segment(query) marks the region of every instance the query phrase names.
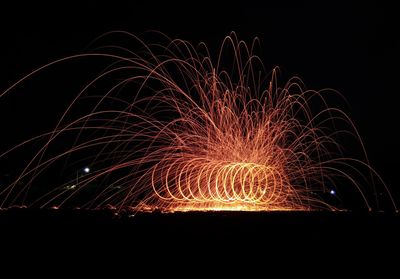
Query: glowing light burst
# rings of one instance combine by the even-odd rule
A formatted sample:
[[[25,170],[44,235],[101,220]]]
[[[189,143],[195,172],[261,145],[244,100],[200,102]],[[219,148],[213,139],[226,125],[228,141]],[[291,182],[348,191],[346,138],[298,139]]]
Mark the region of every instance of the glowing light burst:
[[[362,143],[350,119],[342,110],[328,105],[327,96],[340,96],[333,90],[314,91],[306,89],[299,78],[292,78],[282,87],[278,86],[277,68],[267,74],[260,59],[254,54],[258,40],[249,45],[237,39],[234,33],[224,39],[217,59],[212,58],[205,44],[196,47],[186,41],[167,38],[163,35],[157,35],[165,44],[149,44],[126,32],[113,32],[99,37],[98,42],[120,36],[139,44],[138,51],[133,52],[126,46],[105,45],[94,52],[64,58],[44,66],[24,78],[0,95],[5,95],[29,77],[57,63],[78,58],[111,60],[107,67],[80,92],[64,114],[53,131],[25,142],[2,154],[0,158],[7,158],[13,151],[23,148],[31,142],[42,141],[42,146],[12,183],[0,190],[1,207],[20,205],[47,207],[79,206],[85,208],[101,208],[107,206],[144,211],[238,210],[249,211],[341,209],[323,198],[323,193],[330,193],[335,188],[335,195],[344,187],[351,188],[369,209],[373,208],[371,197],[380,186],[394,203],[389,191],[378,175],[369,166],[367,159],[346,158],[337,140],[342,135],[352,134],[363,150]],[[51,166],[63,162],[65,174],[69,172],[75,156],[90,166],[81,174],[71,175],[71,179],[57,187],[41,189],[34,183],[47,173]],[[71,113],[88,96],[95,102],[85,105],[85,113]],[[53,146],[59,146],[67,138],[74,138],[56,153],[50,151]],[[362,186],[365,181],[373,185],[370,190]],[[104,91],[98,94],[99,83]],[[366,176],[359,168],[367,169]],[[372,180],[378,181],[379,187]]]

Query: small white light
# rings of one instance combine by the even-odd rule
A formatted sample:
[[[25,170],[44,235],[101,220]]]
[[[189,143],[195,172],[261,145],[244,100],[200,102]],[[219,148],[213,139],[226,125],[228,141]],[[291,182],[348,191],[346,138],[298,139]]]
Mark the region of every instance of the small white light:
[[[335,190],[331,189],[333,190],[330,190],[330,194],[333,195],[335,195],[336,194]]]
[[[82,170],[86,173],[89,173],[90,172],[90,168],[88,167],[86,167]]]

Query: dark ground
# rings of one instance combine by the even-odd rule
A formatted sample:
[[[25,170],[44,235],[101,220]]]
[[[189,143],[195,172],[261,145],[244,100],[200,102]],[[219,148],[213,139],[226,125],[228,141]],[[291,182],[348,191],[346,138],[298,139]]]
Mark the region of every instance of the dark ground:
[[[324,247],[328,249],[336,249],[338,244],[351,242],[355,246],[380,246],[388,249],[400,243],[400,215],[395,215],[379,213],[323,212],[195,212],[185,213],[139,213],[132,215],[125,213],[118,215],[112,211],[106,210],[89,211],[85,210],[47,210],[11,209],[0,211],[0,218],[1,234],[20,239],[18,245],[36,245],[38,240],[45,241],[51,237],[56,245],[62,245],[75,241],[83,241],[89,245],[95,245],[100,239],[104,249],[109,245],[113,246],[117,244],[132,248],[139,245],[169,245],[170,240],[182,245],[186,241],[190,241],[187,245],[199,245],[204,242],[219,244],[223,247],[227,248],[232,245],[261,247],[270,245],[297,246]]]
[[[381,278],[388,278],[398,271],[400,223],[400,215],[340,212],[279,212],[263,213],[225,212],[207,213],[203,212],[166,214],[159,213],[115,216],[112,211],[78,211],[13,209],[0,211],[0,242],[2,259],[0,266],[2,271],[11,267],[13,275],[25,274],[63,278],[68,275],[81,277],[87,274],[91,278],[108,274],[105,278],[124,278],[129,275],[134,278],[145,278],[163,275],[167,278],[174,278],[179,275],[185,278],[212,278],[217,275],[223,278],[232,275],[236,278],[279,278],[290,275],[302,278],[315,275],[319,278],[330,275],[340,279],[354,273],[358,276],[375,274]]]

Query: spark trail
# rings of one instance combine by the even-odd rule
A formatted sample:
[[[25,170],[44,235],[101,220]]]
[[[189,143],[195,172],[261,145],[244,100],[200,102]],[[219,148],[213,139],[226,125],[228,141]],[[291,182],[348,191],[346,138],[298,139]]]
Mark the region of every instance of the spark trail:
[[[333,189],[340,191],[345,185],[356,194],[368,210],[376,207],[371,197],[379,186],[395,205],[389,191],[377,173],[370,167],[366,156],[362,159],[346,157],[338,139],[350,133],[363,151],[362,142],[351,120],[344,111],[328,104],[328,96],[341,94],[333,90],[307,90],[300,79],[295,77],[280,87],[277,68],[268,73],[255,52],[258,43],[256,39],[249,46],[232,33],[223,40],[219,53],[214,59],[204,43],[196,46],[184,40],[167,38],[159,33],[157,43],[146,43],[134,35],[124,32],[113,32],[99,37],[96,42],[103,44],[92,52],[68,57],[52,62],[26,76],[0,95],[10,94],[14,88],[41,71],[66,61],[83,58],[111,61],[103,71],[84,87],[69,106],[52,131],[26,141],[0,155],[3,160],[9,158],[13,152],[40,141],[41,146],[12,183],[0,189],[0,207],[23,205],[35,207],[60,207],[77,206],[85,208],[99,208],[110,206],[120,209],[129,208],[135,211],[165,211],[218,210],[249,211],[342,209],[321,197]],[[55,187],[41,189],[38,181],[48,173],[52,166],[62,163],[65,174],[72,171],[76,158],[90,166],[91,172],[77,175]],[[133,52],[130,47],[103,43],[115,37],[121,37],[136,44],[137,51]],[[72,113],[84,98],[94,100],[91,104],[83,106],[83,113]],[[52,151],[53,146],[62,146],[61,151]],[[361,186],[367,182],[372,186],[368,188]]]

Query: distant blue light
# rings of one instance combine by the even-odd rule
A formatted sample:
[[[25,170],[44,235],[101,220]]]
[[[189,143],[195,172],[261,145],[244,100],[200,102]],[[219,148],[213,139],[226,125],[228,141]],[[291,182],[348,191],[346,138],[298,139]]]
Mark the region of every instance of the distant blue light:
[[[330,194],[332,195],[336,195],[336,191],[332,189],[331,191],[330,189]]]

